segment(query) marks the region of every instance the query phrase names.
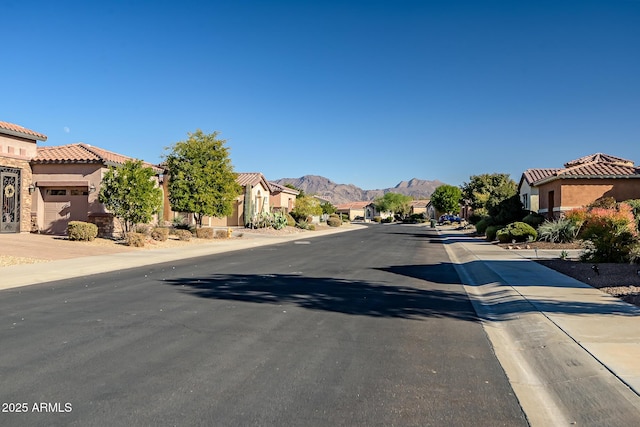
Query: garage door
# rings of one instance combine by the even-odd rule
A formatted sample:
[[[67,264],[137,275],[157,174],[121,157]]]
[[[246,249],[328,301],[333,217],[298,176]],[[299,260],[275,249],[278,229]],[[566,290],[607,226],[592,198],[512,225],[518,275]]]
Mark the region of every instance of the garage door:
[[[42,232],[48,234],[65,235],[69,221],[87,221],[88,217],[88,197],[85,195],[71,195],[70,189],[45,189],[43,196],[44,206],[44,226]]]

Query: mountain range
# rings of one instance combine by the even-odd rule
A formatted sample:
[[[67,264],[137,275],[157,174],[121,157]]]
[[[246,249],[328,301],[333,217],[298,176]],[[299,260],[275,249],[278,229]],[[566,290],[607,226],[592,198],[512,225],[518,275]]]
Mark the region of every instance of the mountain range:
[[[329,200],[332,204],[337,205],[345,203],[360,201],[371,201],[389,192],[399,193],[411,196],[415,199],[425,199],[429,198],[435,189],[444,183],[437,180],[430,181],[414,178],[408,181],[402,181],[393,187],[371,190],[364,190],[352,184],[338,184],[325,177],[313,175],[306,175],[299,178],[283,178],[272,181],[278,184],[283,185],[290,184],[308,194],[313,194]]]

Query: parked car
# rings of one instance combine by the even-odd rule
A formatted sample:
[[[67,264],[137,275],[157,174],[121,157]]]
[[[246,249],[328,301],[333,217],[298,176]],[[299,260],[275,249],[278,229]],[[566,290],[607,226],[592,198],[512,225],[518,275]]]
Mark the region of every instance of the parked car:
[[[446,214],[441,216],[440,217],[438,222],[439,224],[450,223],[454,223],[452,222],[460,223],[463,221],[462,220],[459,216]]]

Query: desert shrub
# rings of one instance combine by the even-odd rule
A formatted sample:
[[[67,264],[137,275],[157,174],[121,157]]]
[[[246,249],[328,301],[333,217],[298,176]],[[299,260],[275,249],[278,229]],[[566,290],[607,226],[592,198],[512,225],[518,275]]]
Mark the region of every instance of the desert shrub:
[[[636,222],[636,226],[638,226],[640,222],[640,199],[629,199],[631,200],[626,200],[624,203],[628,204],[631,208]]]
[[[69,240],[80,241],[90,241],[94,240],[97,236],[98,232],[98,228],[95,224],[81,221],[69,221],[67,228],[67,235]]]
[[[373,221],[377,223],[381,223],[382,219],[380,216],[374,216],[373,219]]]
[[[151,236],[152,231],[153,229],[154,228],[147,224],[137,224],[133,227],[133,231],[137,233],[143,234],[146,236]]]
[[[166,241],[168,238],[169,233],[169,229],[165,227],[155,227],[151,232],[151,237],[153,240],[160,241]]]
[[[493,241],[496,239],[497,231],[504,227],[500,225],[489,225],[488,227],[487,225],[485,232],[486,240],[489,241]]]
[[[175,234],[178,238],[179,240],[184,241],[189,241],[193,236],[192,232],[188,230],[182,229],[176,229]]]
[[[229,234],[227,230],[225,229],[217,229],[216,231],[215,229],[214,238],[217,239],[227,239],[229,236]]]
[[[333,227],[337,227],[341,226],[342,222],[339,217],[329,217],[327,221],[327,225]]]
[[[309,225],[308,223],[307,230],[314,231],[316,230],[316,228],[315,224],[310,223]]]
[[[629,262],[631,250],[638,242],[636,225],[631,206],[625,203],[620,203],[615,209],[593,208],[588,210],[584,224],[580,232],[580,237],[589,242],[587,249],[581,258],[585,261],[594,262]]]
[[[196,236],[197,238],[206,239],[213,239],[214,237],[214,229],[210,227],[202,227],[196,229]]]
[[[545,222],[545,217],[542,215],[537,213],[531,212],[522,219],[522,223],[523,222],[530,225],[531,226],[535,229],[536,229],[542,224]]]
[[[476,230],[477,233],[482,235],[486,233],[486,230],[489,226],[494,225],[494,221],[491,217],[485,216],[479,221],[475,224]]]
[[[287,213],[286,216],[287,222],[287,226],[294,227],[295,227],[296,223],[296,222],[292,215]]]
[[[576,222],[566,217],[564,218],[552,221],[546,221],[538,227],[538,239],[542,241],[546,241],[554,243],[567,243],[572,242],[576,239],[579,229],[579,228]]]
[[[296,223],[296,227],[304,230],[308,229],[309,223],[305,220],[300,220]]]
[[[147,236],[145,234],[136,232],[129,232],[126,236],[126,245],[134,247],[144,247],[145,245],[146,240]]]
[[[523,222],[514,222],[501,229],[496,232],[496,236],[501,243],[516,242],[523,242],[537,239],[537,233],[535,229],[530,225]]]
[[[380,221],[383,223],[389,223],[393,222],[394,219],[393,216],[389,216],[389,217],[384,218]]]

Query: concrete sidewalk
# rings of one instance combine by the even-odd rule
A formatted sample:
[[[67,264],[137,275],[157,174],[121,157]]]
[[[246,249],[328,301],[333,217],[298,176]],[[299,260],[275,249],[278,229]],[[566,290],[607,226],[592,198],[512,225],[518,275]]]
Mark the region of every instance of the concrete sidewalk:
[[[630,304],[530,260],[533,251],[507,250],[455,230],[438,230],[446,248],[485,327],[496,352],[532,425],[619,425],[640,424],[640,309]],[[573,400],[580,401],[581,392],[586,400],[595,400],[590,407],[575,408]]]

